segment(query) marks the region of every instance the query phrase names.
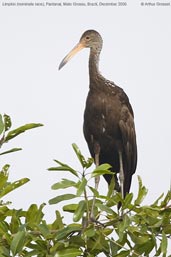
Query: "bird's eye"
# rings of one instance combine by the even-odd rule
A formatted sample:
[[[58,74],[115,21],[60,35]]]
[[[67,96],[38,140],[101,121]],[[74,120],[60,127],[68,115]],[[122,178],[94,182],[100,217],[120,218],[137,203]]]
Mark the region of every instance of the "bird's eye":
[[[91,38],[88,36],[86,36],[86,40],[89,40]]]

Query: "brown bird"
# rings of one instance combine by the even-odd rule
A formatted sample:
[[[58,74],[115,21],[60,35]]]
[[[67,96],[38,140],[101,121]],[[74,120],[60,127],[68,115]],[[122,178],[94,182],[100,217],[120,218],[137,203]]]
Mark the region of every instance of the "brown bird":
[[[107,163],[112,166],[111,170],[115,173],[115,188],[117,191],[121,191],[123,198],[129,192],[131,184],[132,176],[135,172],[137,163],[137,154],[136,135],[135,131],[133,110],[129,101],[128,97],[123,90],[112,82],[104,78],[99,71],[99,58],[103,42],[101,35],[96,30],[89,30],[84,32],[79,42],[62,61],[59,67],[60,70],[78,51],[84,48],[90,48],[89,65],[89,74],[90,82],[84,115],[84,123],[83,127],[84,135],[86,140],[92,157],[94,158],[96,166],[100,164]],[[110,184],[112,176],[107,174],[103,176],[109,185]],[[95,184],[97,189],[99,178],[96,178]],[[117,174],[119,174],[120,183],[119,183]]]

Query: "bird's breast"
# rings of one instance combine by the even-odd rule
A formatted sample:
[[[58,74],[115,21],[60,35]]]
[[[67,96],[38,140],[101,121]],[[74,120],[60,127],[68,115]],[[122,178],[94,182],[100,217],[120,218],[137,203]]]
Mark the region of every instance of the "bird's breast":
[[[87,98],[85,111],[84,116],[84,130],[88,131],[88,134],[90,134],[97,138],[97,139],[102,138],[108,140],[114,136],[112,135],[119,133],[119,128],[118,123],[120,115],[120,104],[116,96],[114,97],[110,95],[105,94],[102,92],[99,93],[89,94]]]

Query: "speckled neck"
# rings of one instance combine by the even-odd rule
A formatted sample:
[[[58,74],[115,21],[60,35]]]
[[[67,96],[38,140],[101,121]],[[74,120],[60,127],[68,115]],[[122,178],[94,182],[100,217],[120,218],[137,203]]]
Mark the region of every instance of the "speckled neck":
[[[96,51],[92,49],[90,49],[89,65],[89,74],[90,82],[90,86],[91,88],[91,84],[95,84],[91,82],[96,82],[99,78],[100,76],[101,78],[101,75],[99,71],[99,61],[100,51],[102,50],[96,50]]]

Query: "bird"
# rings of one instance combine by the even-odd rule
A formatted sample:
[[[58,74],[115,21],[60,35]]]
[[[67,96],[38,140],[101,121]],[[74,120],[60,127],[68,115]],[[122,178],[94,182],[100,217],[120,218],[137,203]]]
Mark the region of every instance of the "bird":
[[[113,82],[104,77],[99,70],[99,59],[103,44],[103,40],[99,32],[92,30],[87,30],[82,35],[78,43],[63,59],[59,66],[59,70],[77,53],[84,48],[90,48],[89,61],[89,89],[84,114],[84,118],[83,131],[86,142],[87,142],[90,153],[94,160],[96,166],[106,163],[110,164],[111,170],[114,174],[115,184],[115,190],[121,192],[122,197],[125,198],[127,193],[129,193],[133,174],[135,173],[137,164],[137,151],[136,134],[134,120],[134,113],[128,97],[122,88],[118,86]],[[110,184],[112,179],[112,174],[104,174],[104,177],[108,184]],[[99,177],[95,177],[95,188],[98,189]]]

